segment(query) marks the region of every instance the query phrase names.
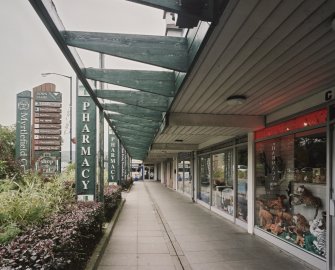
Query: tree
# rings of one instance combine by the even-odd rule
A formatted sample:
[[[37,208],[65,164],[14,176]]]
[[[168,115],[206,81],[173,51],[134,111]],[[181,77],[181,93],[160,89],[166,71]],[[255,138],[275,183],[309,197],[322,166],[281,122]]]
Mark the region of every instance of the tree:
[[[4,126],[0,125],[0,178],[11,177],[15,175],[21,174],[21,169],[18,163],[16,162],[15,157],[15,141],[16,137],[15,132],[15,126]]]

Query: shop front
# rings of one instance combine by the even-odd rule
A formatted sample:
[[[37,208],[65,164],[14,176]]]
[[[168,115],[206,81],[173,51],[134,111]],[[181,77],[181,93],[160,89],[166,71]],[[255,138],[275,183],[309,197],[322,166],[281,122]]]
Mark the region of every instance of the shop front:
[[[327,109],[323,108],[291,119],[255,132],[255,208],[254,212],[255,228],[255,233],[276,244],[291,253],[322,269],[325,269],[328,243],[327,234],[328,205],[329,199],[327,190],[329,186],[329,179],[327,179],[327,134]]]
[[[247,195],[248,163],[248,157],[247,136],[241,138],[237,138],[198,153],[198,165],[199,171],[197,196],[198,202],[215,212],[236,223],[246,228],[247,227],[248,207]]]
[[[177,161],[178,161],[177,169],[178,169],[176,182],[177,180],[177,191],[178,191],[185,194],[185,195],[192,196],[193,184],[193,178],[192,174],[193,170],[192,157],[193,152],[180,152],[182,153],[178,153]]]

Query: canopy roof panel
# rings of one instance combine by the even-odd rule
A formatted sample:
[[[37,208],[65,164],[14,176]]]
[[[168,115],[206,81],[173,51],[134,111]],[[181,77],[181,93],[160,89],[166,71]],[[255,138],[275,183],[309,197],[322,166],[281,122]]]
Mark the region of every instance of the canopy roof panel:
[[[67,30],[63,24],[52,0],[30,0],[30,2],[76,73],[79,79],[100,110],[104,111],[104,117],[130,155],[134,158],[145,158],[158,132],[164,116],[187,74],[191,69],[198,51],[210,26],[205,27],[198,21],[203,20],[213,22],[218,12],[218,6],[223,7],[225,2],[221,0],[194,0],[191,6],[186,0],[181,1],[180,5],[176,5],[174,1],[132,1],[149,6],[178,13],[178,24],[184,27],[194,27],[202,31],[177,31],[179,36],[165,36],[119,33]],[[85,68],[75,48],[83,49],[97,53],[97,60],[100,54],[105,54],[134,61],[165,68],[165,70],[149,69],[145,70],[129,69]],[[97,88],[97,84],[92,81],[130,88],[134,90],[106,89],[102,83],[103,87]]]

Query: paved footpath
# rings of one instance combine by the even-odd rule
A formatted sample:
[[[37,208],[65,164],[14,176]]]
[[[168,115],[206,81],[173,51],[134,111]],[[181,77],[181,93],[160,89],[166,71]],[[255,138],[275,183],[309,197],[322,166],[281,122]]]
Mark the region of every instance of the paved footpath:
[[[156,182],[141,182],[135,182],[130,192],[126,194],[126,201],[120,216],[98,268],[100,270],[187,270],[191,269],[196,270],[284,270],[314,269],[282,251],[278,248],[259,238],[248,234],[237,226],[199,205],[192,203],[190,199],[166,188]]]

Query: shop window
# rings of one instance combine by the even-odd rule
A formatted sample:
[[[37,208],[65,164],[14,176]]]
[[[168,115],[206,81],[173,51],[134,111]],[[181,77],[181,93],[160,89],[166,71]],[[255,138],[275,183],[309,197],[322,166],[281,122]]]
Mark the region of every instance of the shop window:
[[[191,166],[191,162],[189,161],[184,161],[184,192],[190,195],[192,194],[192,181]]]
[[[178,191],[184,192],[191,195],[192,193],[192,182],[191,167],[191,163],[189,160],[185,160],[183,161],[179,161],[178,164],[177,186]]]
[[[233,151],[234,150],[230,149],[223,152],[224,153],[214,154],[212,157],[213,168],[212,181],[213,181],[212,188],[212,206],[224,211],[231,215],[234,215],[234,188],[233,184],[234,180],[233,161]]]
[[[325,258],[326,246],[326,171],[326,132],[325,128],[319,128],[314,130],[281,137],[276,139],[262,141],[256,143],[256,198],[255,225],[268,232],[305,250]]]
[[[247,147],[246,147],[237,148],[237,202],[237,212],[236,217],[243,221],[247,222],[247,214],[248,210],[247,197],[247,190],[248,168],[248,152]]]
[[[198,194],[198,198],[204,202],[208,204],[209,204],[210,196],[210,189],[211,169],[211,162],[209,154],[208,156],[204,156],[199,158],[199,177]]]
[[[177,190],[183,192],[183,179],[184,175],[183,168],[183,161],[179,161],[178,164],[177,182]]]

